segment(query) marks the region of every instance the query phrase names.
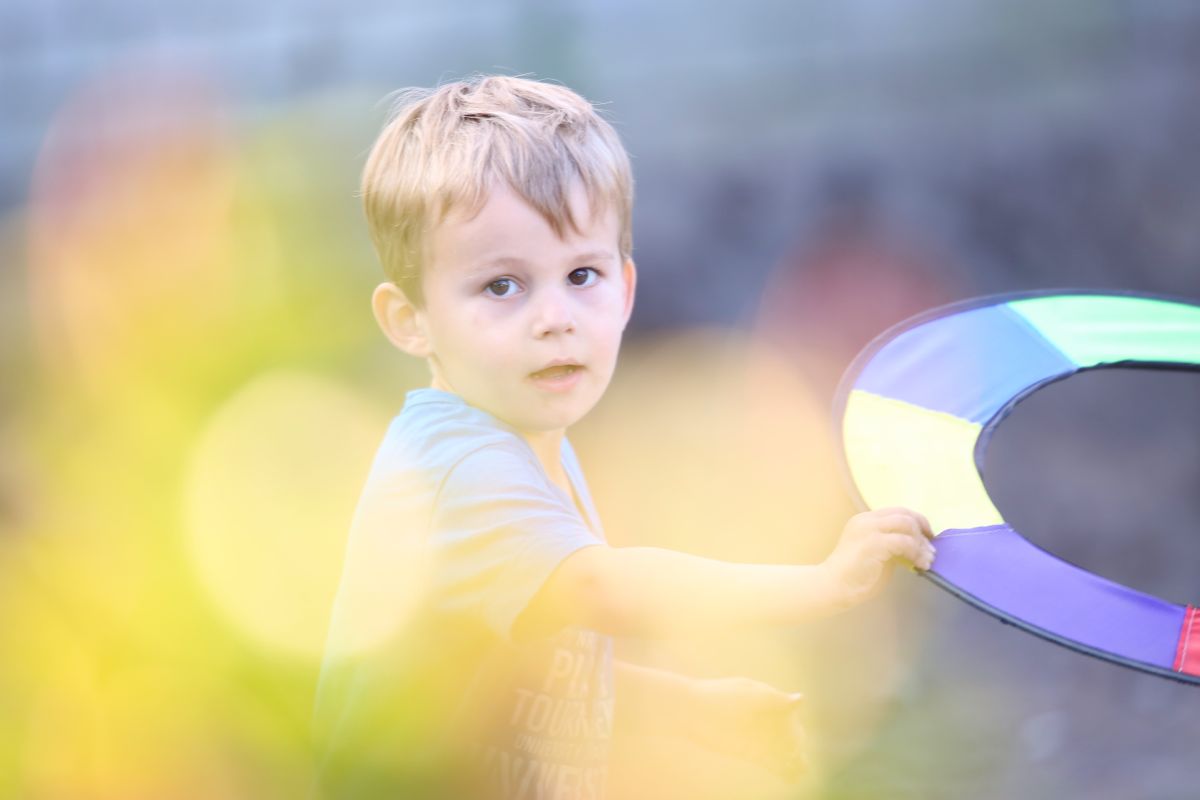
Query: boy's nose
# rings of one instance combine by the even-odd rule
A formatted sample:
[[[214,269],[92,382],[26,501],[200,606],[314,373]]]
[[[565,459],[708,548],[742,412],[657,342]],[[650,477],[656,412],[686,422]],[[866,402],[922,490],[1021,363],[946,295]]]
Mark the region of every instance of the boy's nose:
[[[568,299],[558,292],[546,292],[536,305],[534,315],[534,328],[533,333],[536,338],[542,338],[549,335],[573,332],[575,328],[575,320],[573,310]]]

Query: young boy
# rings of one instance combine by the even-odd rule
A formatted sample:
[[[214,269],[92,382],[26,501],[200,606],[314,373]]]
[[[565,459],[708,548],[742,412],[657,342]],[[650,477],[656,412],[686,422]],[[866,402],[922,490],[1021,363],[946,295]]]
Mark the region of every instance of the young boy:
[[[859,514],[849,521],[834,552],[820,566],[734,564],[648,547],[609,547],[566,431],[596,404],[610,381],[634,297],[636,273],[631,256],[632,181],[628,159],[613,129],[581,97],[560,86],[511,77],[482,77],[406,94],[369,155],[362,188],[371,234],[388,277],[373,293],[374,316],[393,345],[429,364],[432,385],[408,393],[377,454],[352,525],[317,701],[320,785],[329,798],[602,798],[611,734],[627,707],[653,704],[666,728],[789,775],[802,765],[795,696],[748,679],[702,681],[612,660],[613,636],[718,635],[724,630],[791,625],[856,604],[878,591],[896,559],[927,570],[933,557],[928,521],[905,508]]]

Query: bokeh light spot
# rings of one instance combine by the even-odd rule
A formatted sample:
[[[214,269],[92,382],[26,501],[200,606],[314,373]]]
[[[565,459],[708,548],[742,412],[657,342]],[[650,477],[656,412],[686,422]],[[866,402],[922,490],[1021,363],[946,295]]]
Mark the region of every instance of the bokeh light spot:
[[[194,568],[220,608],[236,627],[265,646],[313,657],[320,654],[342,563],[342,553],[356,498],[387,420],[386,415],[330,379],[280,370],[255,379],[217,410],[195,449],[186,485],[186,522]]]

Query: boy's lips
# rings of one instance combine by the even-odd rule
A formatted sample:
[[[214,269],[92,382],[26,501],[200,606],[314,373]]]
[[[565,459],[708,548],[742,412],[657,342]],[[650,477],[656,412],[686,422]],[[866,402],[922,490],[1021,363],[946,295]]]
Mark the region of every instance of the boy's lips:
[[[557,359],[548,363],[540,369],[530,374],[530,376],[536,379],[546,377],[553,377],[570,373],[577,370],[581,370],[584,368],[579,363],[568,359]]]
[[[558,361],[530,374],[530,378],[538,387],[554,391],[564,391],[575,385],[585,368],[577,363],[566,361]]]

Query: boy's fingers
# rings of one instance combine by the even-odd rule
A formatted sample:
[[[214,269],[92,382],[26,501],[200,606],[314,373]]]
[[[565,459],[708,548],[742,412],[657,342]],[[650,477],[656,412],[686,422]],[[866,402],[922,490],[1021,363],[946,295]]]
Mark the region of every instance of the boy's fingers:
[[[934,538],[934,533],[931,524],[926,516],[917,512],[912,512],[919,524],[921,532],[926,539],[933,540]]]
[[[934,553],[933,548],[923,538],[919,539],[913,535],[901,533],[889,533],[883,535],[886,548],[891,556],[903,558],[921,569],[927,569],[931,566]]]
[[[887,517],[885,521],[886,529],[896,532],[900,535],[907,534],[915,544],[916,550],[910,551],[911,555],[903,555],[915,565],[923,569],[927,569],[931,566],[933,558],[936,554],[936,550],[931,542],[931,533],[927,533],[928,521],[912,512],[904,514],[897,513]],[[920,523],[924,520],[924,528]]]
[[[924,537],[932,540],[934,536],[931,524],[925,515],[905,507],[895,506],[875,510],[877,514],[884,515],[889,524],[899,518],[905,518],[915,523],[917,532]]]
[[[919,543],[913,536],[903,533],[894,532],[882,534],[882,539],[889,555],[896,557],[902,557],[915,562],[921,553]]]
[[[921,541],[925,539],[918,522],[913,516],[907,514],[895,513],[884,518],[883,523],[884,529],[888,531],[910,535],[914,540]]]

